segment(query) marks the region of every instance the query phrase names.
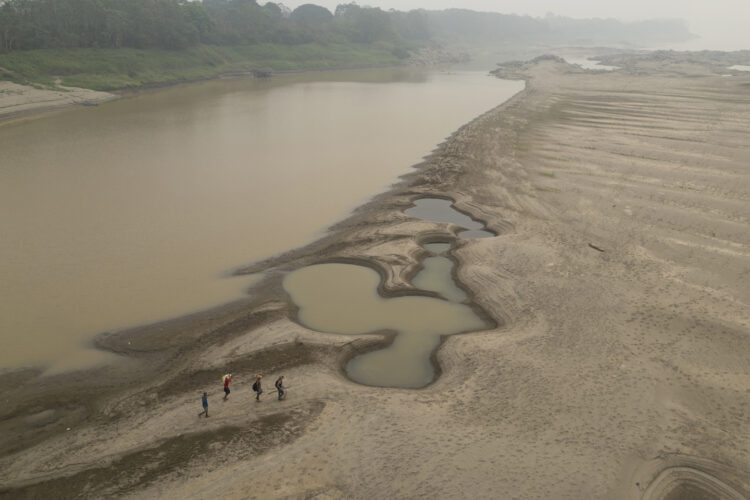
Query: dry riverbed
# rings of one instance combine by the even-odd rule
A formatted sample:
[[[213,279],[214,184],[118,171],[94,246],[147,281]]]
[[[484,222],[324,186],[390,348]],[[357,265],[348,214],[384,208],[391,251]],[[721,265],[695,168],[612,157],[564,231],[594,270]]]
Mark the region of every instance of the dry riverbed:
[[[632,56],[624,70],[596,74],[550,60],[501,68],[500,76],[526,78],[528,89],[462,128],[401,183],[364,206],[318,242],[240,271],[267,273],[264,281],[249,293],[248,299],[207,313],[100,338],[97,345],[122,356],[122,363],[88,372],[46,378],[31,370],[0,376],[3,405],[0,415],[0,498],[96,498],[106,496],[149,498],[569,498],[674,499],[748,498],[750,488],[750,76],[723,77],[698,59],[655,62]],[[341,368],[353,355],[391,340],[388,334],[344,336],[314,332],[298,325],[280,281],[286,271],[320,261],[365,262],[381,270],[383,295],[407,293],[424,252],[420,242],[453,240],[458,277],[473,301],[498,327],[447,338],[434,357],[440,368],[438,380],[422,390],[375,388],[349,382]],[[417,220],[402,214],[415,198],[449,196],[459,209],[484,222],[498,237],[460,241],[455,226]],[[278,373],[287,376],[288,400],[278,402],[269,389]],[[256,373],[265,373],[267,395],[257,404],[250,387]],[[221,374],[232,371],[235,379],[229,401],[221,402]],[[201,391],[209,391],[209,418],[198,418]]]

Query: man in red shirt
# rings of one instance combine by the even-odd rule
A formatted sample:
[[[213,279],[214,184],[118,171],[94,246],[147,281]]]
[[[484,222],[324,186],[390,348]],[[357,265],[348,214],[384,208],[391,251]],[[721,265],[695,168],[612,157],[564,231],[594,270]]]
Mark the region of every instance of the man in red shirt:
[[[224,389],[225,395],[223,399],[226,400],[228,397],[230,393],[229,384],[232,380],[232,374],[229,374],[224,376]]]

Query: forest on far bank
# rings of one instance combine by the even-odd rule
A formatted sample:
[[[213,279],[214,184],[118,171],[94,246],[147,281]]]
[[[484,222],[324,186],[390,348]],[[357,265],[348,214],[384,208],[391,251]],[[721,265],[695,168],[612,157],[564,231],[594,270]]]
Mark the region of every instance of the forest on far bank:
[[[440,11],[416,10],[405,12],[360,6],[355,3],[341,4],[332,12],[321,6],[306,4],[292,10],[279,3],[268,2],[262,5],[253,0],[0,0],[0,52],[39,49],[102,48],[124,48],[181,50],[202,44],[221,46],[260,44],[278,44],[287,45],[341,43],[369,44],[387,41],[396,57],[405,58],[410,50],[430,44],[525,42],[557,44],[612,44],[641,46],[680,41],[692,38],[685,24],[678,20],[657,20],[626,23],[611,19],[594,19],[578,20],[554,16],[542,18],[454,9]]]
[[[455,55],[483,47],[546,47],[555,45],[641,47],[686,40],[692,37],[682,20],[659,20],[625,23],[611,19],[574,19],[552,16],[542,18],[470,11],[465,9],[399,11],[360,6],[355,3],[341,4],[333,11],[310,3],[291,10],[280,3],[269,2],[261,5],[254,0],[0,0],[0,79],[60,89],[65,86],[110,90],[172,84],[234,74],[269,74],[273,72],[390,66],[410,61],[418,65],[452,61]]]

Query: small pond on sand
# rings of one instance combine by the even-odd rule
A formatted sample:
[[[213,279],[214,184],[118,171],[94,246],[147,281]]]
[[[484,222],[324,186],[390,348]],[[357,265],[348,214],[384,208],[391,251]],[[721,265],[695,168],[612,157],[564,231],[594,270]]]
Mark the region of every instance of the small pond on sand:
[[[405,214],[414,217],[429,221],[443,223],[451,223],[467,229],[457,234],[460,238],[467,239],[493,237],[495,234],[484,229],[484,224],[453,208],[453,202],[449,200],[436,198],[422,198],[414,201],[414,206],[404,211]]]
[[[439,297],[419,295],[392,297],[383,297],[378,292],[381,276],[371,268],[354,264],[328,263],[309,266],[294,271],[285,277],[284,288],[298,308],[297,320],[309,328],[324,332],[353,335],[382,331],[395,331],[394,341],[389,346],[356,356],[347,364],[346,371],[351,379],[362,384],[387,387],[419,388],[430,384],[436,376],[431,355],[441,342],[442,336],[485,329],[489,325],[466,303],[467,295],[453,280],[454,261],[444,255],[452,246],[448,243],[430,243],[423,246],[431,255],[423,260],[421,269],[411,282],[418,289],[437,293]],[[415,202],[417,207],[425,208],[424,200],[442,202],[428,206],[437,207],[437,212],[428,210],[406,214],[440,222],[452,222],[464,227],[472,228],[469,237],[477,233],[492,234],[482,230],[484,225],[453,209],[450,201],[438,199],[422,199]]]

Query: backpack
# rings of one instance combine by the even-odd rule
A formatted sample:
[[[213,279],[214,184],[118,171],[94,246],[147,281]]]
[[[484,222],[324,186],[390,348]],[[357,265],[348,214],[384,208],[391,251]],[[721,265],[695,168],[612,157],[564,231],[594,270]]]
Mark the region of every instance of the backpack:
[[[255,382],[254,383],[252,387],[253,391],[257,392],[258,390],[258,383],[257,381]]]

